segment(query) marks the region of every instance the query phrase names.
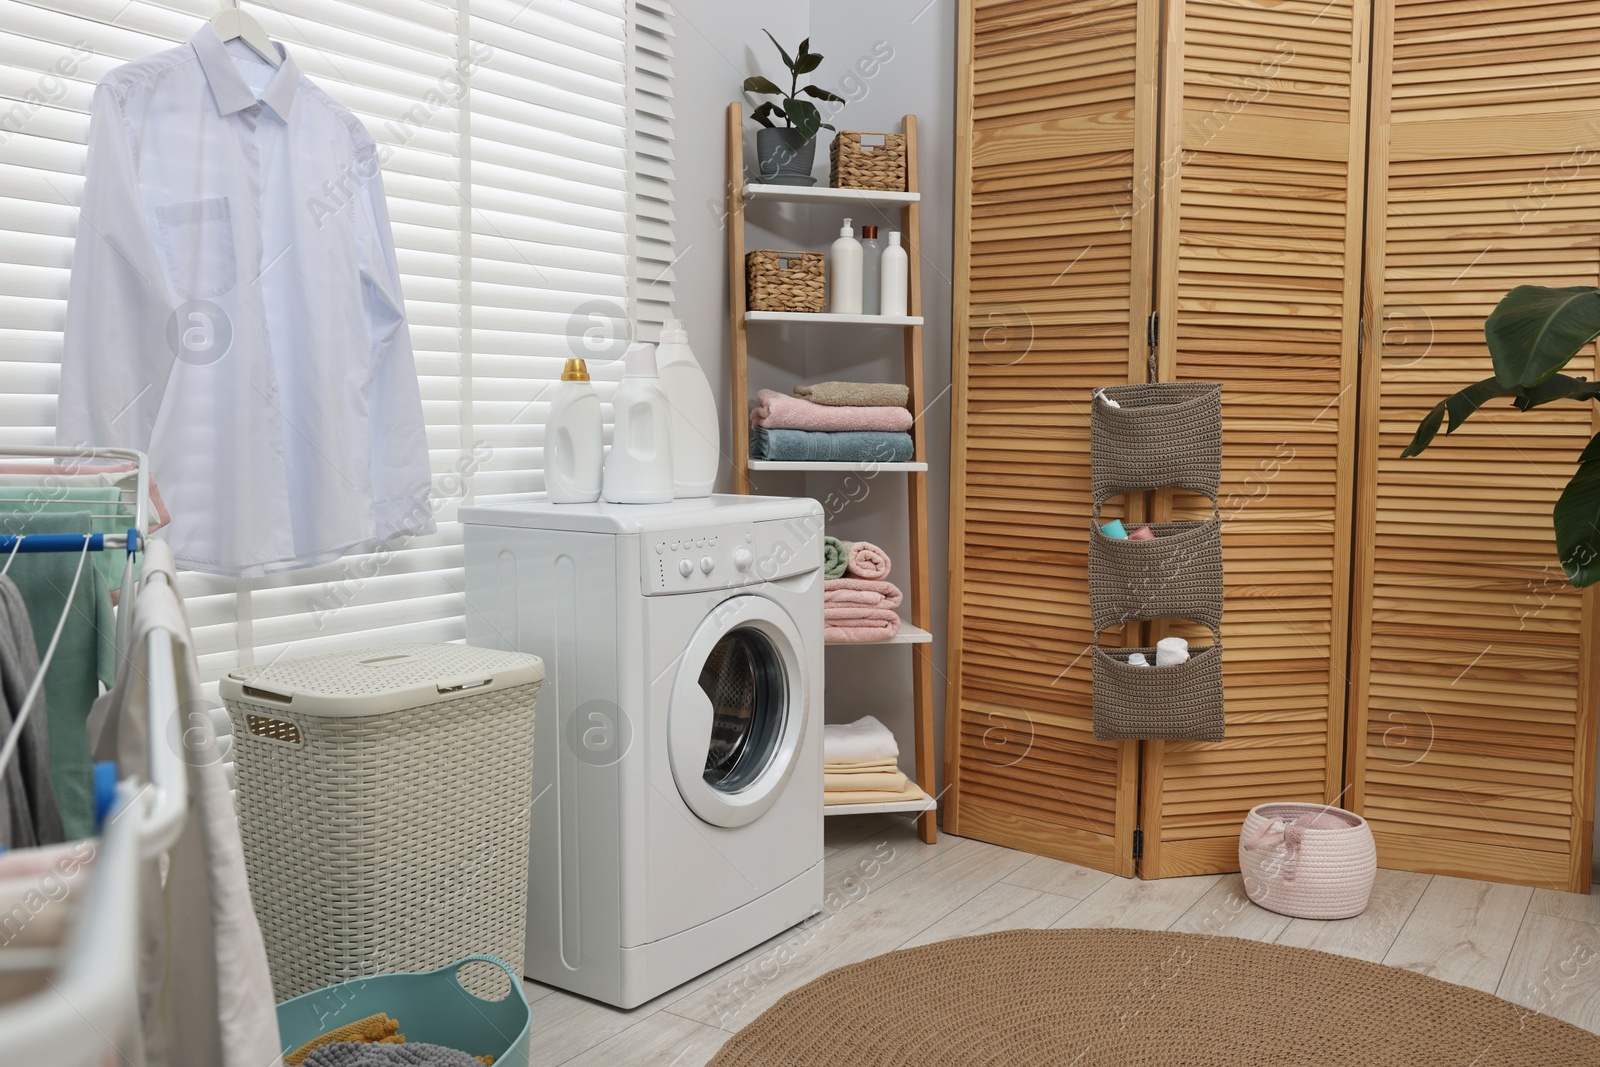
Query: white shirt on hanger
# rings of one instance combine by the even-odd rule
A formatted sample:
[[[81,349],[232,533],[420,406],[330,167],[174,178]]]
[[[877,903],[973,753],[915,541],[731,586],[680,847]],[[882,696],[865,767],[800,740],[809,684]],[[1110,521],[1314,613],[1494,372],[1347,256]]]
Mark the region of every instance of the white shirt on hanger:
[[[56,433],[61,444],[135,447],[147,451],[173,518],[166,535],[182,567],[221,574],[251,576],[321,563],[392,539],[435,530],[422,408],[375,145],[360,121],[299,73],[291,57],[275,68],[238,41],[225,45],[207,25],[187,44],[111,70],[96,89],[89,138],[89,166],[71,279]]]

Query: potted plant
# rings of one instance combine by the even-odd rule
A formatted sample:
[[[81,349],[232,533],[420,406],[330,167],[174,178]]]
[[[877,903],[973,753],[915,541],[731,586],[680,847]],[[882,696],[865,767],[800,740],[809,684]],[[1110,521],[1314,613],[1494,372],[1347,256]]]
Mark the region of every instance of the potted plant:
[[[768,31],[764,31],[777,49],[791,75],[791,88],[787,91],[763,76],[751,76],[743,82],[743,92],[780,97],[758,104],[750,117],[762,127],[757,132],[758,172],[763,183],[809,186],[816,182],[811,173],[815,155],[815,138],[821,128],[835,129],[824,121],[816,103],[798,98],[803,94],[815,100],[843,103],[843,98],[813,84],[799,87],[798,78],[816,69],[824,57],[809,50],[809,38],[803,40],[793,58]],[[782,127],[775,125],[774,116],[785,121]]]
[[[1524,411],[1559,400],[1600,400],[1600,382],[1559,373],[1576,354],[1600,337],[1600,289],[1585,286],[1558,288],[1525,285],[1516,287],[1502,299],[1485,322],[1485,335],[1496,373],[1439,402],[1422,421],[1402,457],[1416,456],[1430,444],[1442,424],[1450,434],[1488,401],[1510,397],[1513,407]],[[1560,560],[1567,577],[1578,588],[1600,583],[1600,434],[1595,434],[1578,458],[1578,468],[1554,506],[1553,521]]]

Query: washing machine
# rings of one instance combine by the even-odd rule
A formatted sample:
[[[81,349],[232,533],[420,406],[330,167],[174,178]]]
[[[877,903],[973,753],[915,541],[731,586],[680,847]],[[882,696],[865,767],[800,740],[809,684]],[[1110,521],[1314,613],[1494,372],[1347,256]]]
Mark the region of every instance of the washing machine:
[[[536,710],[525,972],[531,979],[629,1009],[716,966],[815,914],[822,906],[823,515],[814,500],[719,495],[658,505],[528,503],[464,507],[468,644],[538,653],[547,667]]]

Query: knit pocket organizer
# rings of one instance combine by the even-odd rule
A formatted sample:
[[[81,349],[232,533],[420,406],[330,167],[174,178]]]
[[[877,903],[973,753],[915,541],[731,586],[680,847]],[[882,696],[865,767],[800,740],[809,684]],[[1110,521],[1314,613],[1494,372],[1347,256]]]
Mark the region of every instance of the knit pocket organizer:
[[[1152,383],[1106,387],[1091,397],[1091,481],[1094,498],[1088,557],[1090,604],[1095,636],[1091,655],[1095,738],[1101,741],[1140,739],[1218,741],[1224,737],[1221,619],[1224,599],[1221,523],[1217,508],[1221,469],[1221,383]],[[1100,528],[1101,508],[1111,497],[1157,489],[1181,490],[1203,494],[1213,504],[1210,520],[1150,523],[1151,539],[1112,538]],[[1100,632],[1123,624],[1162,618],[1185,619],[1208,627],[1214,639],[1210,646],[1191,650],[1185,662],[1156,666],[1156,648],[1102,648]],[[1128,662],[1135,653],[1144,654],[1145,666]]]

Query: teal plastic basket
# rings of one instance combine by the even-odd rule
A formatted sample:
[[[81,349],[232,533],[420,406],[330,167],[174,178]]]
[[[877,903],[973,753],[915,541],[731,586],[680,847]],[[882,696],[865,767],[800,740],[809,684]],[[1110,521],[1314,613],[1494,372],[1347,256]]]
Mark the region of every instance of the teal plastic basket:
[[[518,975],[505,962],[491,955],[473,955],[434,971],[361,978],[310,992],[278,1004],[277,1015],[283,1054],[290,1054],[317,1037],[352,1022],[383,1012],[398,1021],[407,1042],[430,1043],[461,1050],[475,1056],[493,1055],[495,1067],[528,1067],[530,1010]],[[485,1000],[464,989],[457,972],[464,965],[478,960],[503,968],[510,981],[510,993],[499,1001]]]

